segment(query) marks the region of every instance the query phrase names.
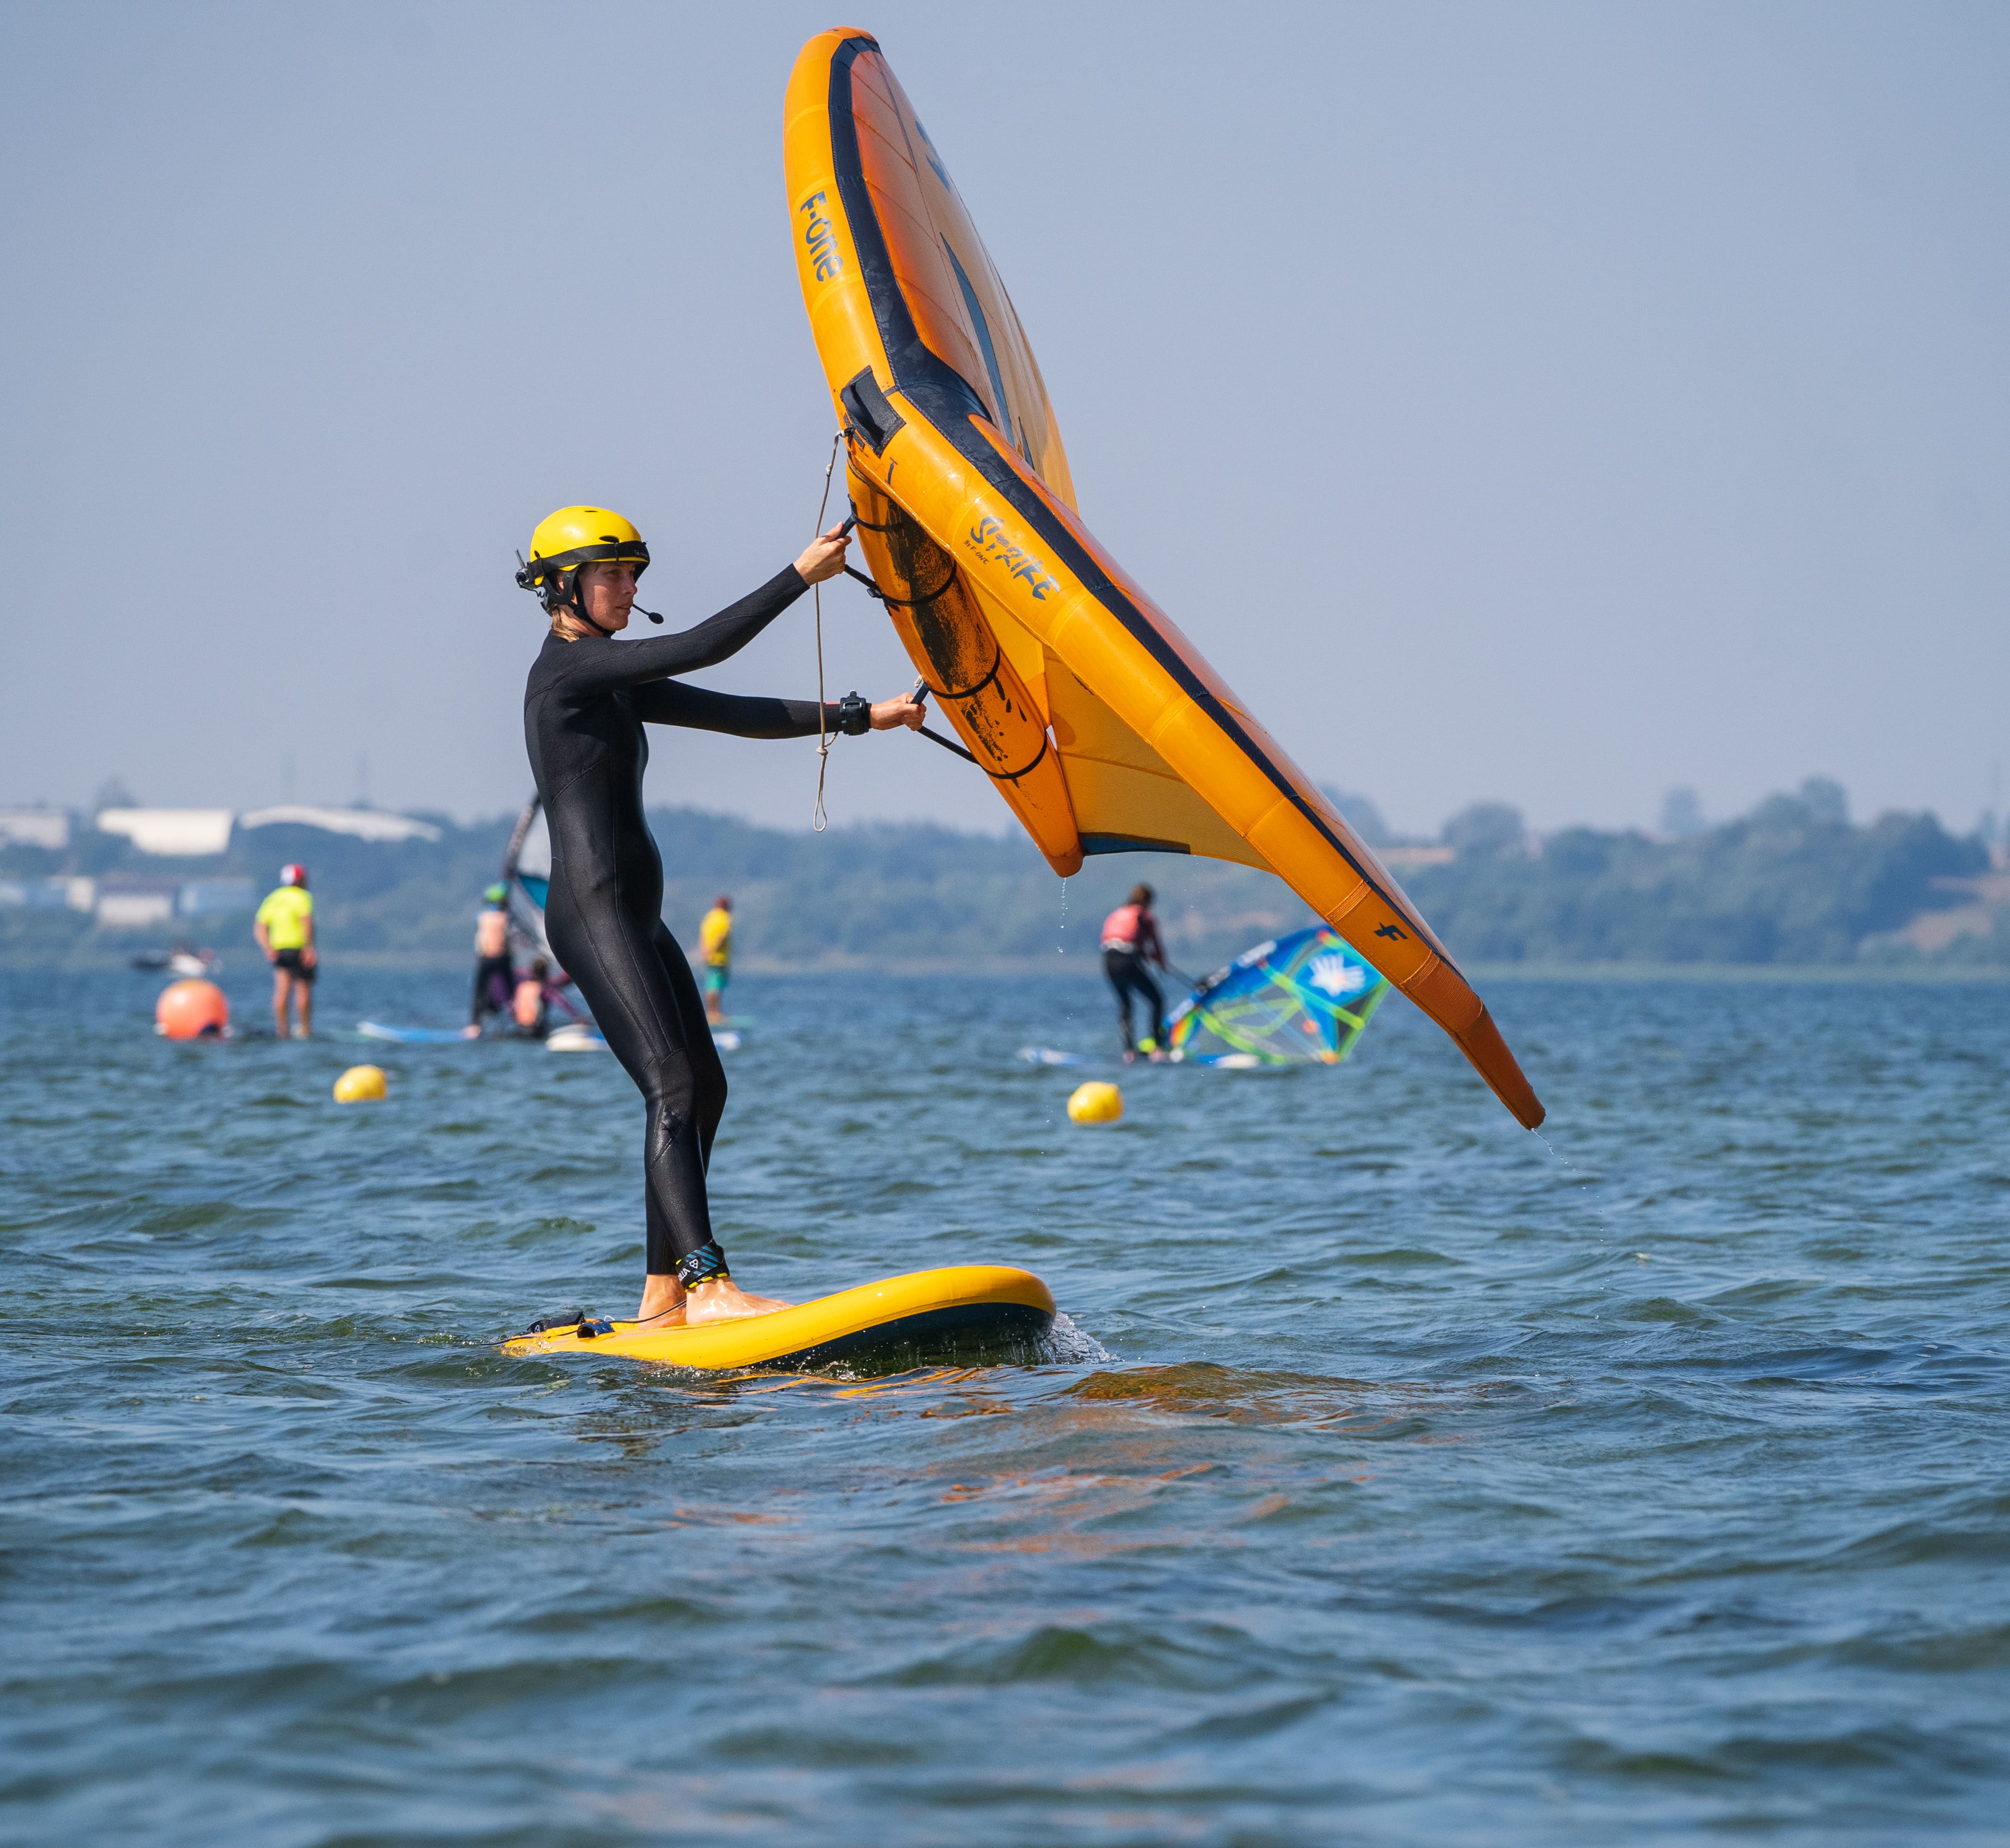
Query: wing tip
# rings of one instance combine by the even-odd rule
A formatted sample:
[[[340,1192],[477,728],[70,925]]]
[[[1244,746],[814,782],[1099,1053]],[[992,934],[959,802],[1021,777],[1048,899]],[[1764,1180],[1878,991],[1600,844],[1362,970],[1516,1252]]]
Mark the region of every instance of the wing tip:
[[[1544,1122],[1547,1113],[1484,1006],[1469,1025],[1453,1035],[1461,1050],[1497,1096],[1524,1128],[1533,1132]]]

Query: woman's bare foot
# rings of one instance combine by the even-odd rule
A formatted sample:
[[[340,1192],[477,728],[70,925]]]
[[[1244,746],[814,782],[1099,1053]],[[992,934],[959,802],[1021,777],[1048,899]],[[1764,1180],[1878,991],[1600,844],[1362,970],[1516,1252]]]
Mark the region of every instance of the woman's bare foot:
[[[685,1321],[686,1295],[676,1274],[648,1274],[641,1302],[635,1319],[653,1329],[683,1326]]]
[[[782,1300],[745,1293],[728,1277],[719,1277],[698,1285],[685,1296],[683,1319],[687,1327],[765,1314],[790,1306]]]

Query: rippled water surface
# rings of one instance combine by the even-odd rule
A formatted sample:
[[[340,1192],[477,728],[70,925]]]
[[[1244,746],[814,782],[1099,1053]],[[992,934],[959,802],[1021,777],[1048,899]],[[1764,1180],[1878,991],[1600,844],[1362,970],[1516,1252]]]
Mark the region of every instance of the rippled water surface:
[[[611,1061],[519,1046],[166,1045],[149,1033],[153,978],[1,977],[0,1228],[11,1278],[4,1370],[5,1659],[0,1836],[48,1842],[1003,1843],[1592,1843],[1702,1839],[2003,1841],[2010,1807],[2009,987],[1493,983],[1490,998],[1550,1108],[1550,1146],[1517,1130],[1433,1028],[1393,1002],[1340,1072],[1131,1071],[1120,1126],[1070,1125],[1071,1074],[1018,1063],[1028,1041],[1092,1047],[1109,1031],[1088,983],[854,977],[737,983],[749,1027],[714,1175],[721,1238],[751,1285],[799,1295],[946,1261],[1019,1261],[1048,1278],[1073,1326],[1048,1365],[865,1377],[698,1377],[609,1360],[506,1360],[492,1344],[541,1310],[631,1310],[639,1280],[639,1104]],[[369,1015],[452,1022],[460,979],[336,970],[321,984],[324,1027]],[[368,1055],[391,1074],[387,1103],[335,1106],[334,1076]],[[259,980],[227,983],[255,1026]]]

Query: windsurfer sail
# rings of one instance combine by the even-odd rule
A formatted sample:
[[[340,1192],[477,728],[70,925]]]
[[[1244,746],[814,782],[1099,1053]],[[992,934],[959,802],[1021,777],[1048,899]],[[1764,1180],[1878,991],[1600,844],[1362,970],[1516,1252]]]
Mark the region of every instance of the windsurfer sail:
[[[1149,850],[1206,855],[1274,871],[1368,961],[1447,1031],[1519,1122],[1535,1128],[1544,1110],[1484,1007],[1417,910],[1367,845],[1082,522],[1052,410],[1024,329],[936,148],[872,37],[840,29],[813,38],[798,57],[785,101],[785,163],[801,285],[847,450],[848,485],[872,581],[929,691],[1054,869],[1066,877],[1090,854]]]
[[[534,794],[520,813],[506,850],[502,876],[507,889],[511,959],[521,969],[542,958],[553,971],[548,987],[549,997],[576,1021],[584,1017],[545,933],[545,915],[550,883],[551,852],[549,827],[538,798]]]
[[[1381,976],[1330,928],[1319,925],[1255,947],[1205,979],[1174,1008],[1170,1018],[1172,1057],[1178,1061],[1204,1064],[1337,1064],[1344,1060],[1390,988]]]

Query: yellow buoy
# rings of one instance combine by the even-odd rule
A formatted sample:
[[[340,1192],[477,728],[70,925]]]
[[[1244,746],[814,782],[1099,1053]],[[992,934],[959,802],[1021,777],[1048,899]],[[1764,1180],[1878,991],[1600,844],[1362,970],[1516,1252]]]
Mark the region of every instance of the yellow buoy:
[[[1114,1083],[1092,1080],[1079,1086],[1069,1099],[1067,1110],[1071,1120],[1078,1123],[1092,1124],[1116,1121],[1122,1116],[1124,1107],[1120,1089]]]
[[[386,1075],[380,1068],[369,1064],[349,1068],[336,1081],[332,1094],[336,1102],[378,1100],[385,1097],[387,1088]]]

